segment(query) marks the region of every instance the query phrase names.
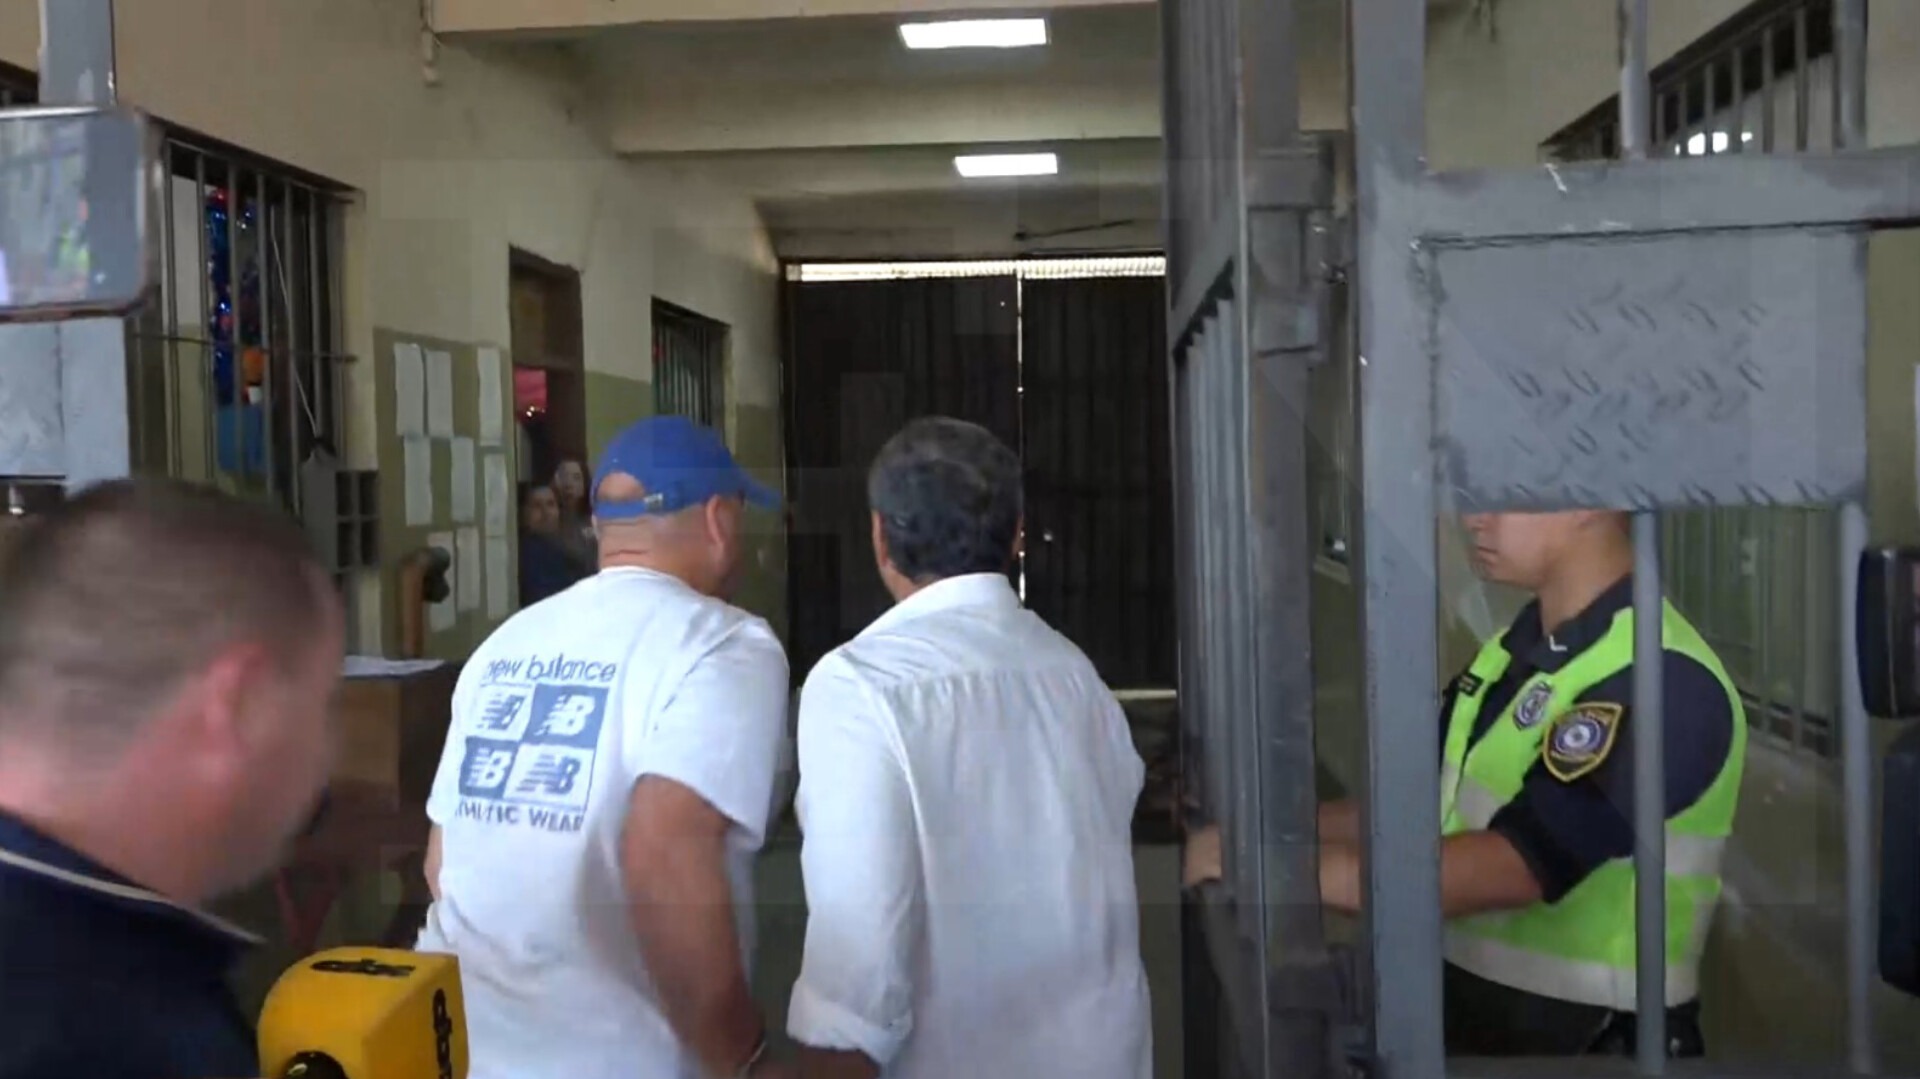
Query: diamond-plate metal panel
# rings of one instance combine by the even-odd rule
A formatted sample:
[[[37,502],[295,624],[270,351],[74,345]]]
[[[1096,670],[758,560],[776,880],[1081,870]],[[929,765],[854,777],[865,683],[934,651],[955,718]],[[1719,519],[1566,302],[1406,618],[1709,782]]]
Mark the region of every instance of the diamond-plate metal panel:
[[[1597,240],[1540,239],[1527,243],[1433,249],[1424,279],[1436,369],[1435,416],[1442,482],[1460,510],[1832,502],[1861,496],[1865,480],[1865,288],[1862,240],[1857,234],[1757,231]]]
[[[59,476],[64,474],[61,381],[57,326],[43,325],[0,326],[0,476]]]

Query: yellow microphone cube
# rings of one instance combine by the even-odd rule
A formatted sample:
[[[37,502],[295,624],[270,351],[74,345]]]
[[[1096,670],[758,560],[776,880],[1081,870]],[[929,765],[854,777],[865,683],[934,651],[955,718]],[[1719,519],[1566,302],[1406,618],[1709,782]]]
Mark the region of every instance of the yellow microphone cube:
[[[309,1074],[331,1071],[351,1079],[465,1079],[468,1065],[465,1021],[457,959],[450,955],[377,948],[344,947],[317,953],[290,967],[269,991],[257,1031],[264,1075],[277,1079],[299,1062],[321,1061]]]

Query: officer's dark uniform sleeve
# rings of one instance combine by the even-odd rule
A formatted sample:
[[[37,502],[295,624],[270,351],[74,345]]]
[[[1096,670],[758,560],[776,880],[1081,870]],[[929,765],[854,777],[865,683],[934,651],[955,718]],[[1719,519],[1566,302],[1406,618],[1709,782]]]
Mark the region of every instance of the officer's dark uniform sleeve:
[[[1615,740],[1598,768],[1570,782],[1561,780],[1537,760],[1525,779],[1521,793],[1497,813],[1488,827],[1509,839],[1531,868],[1548,903],[1557,902],[1601,865],[1613,859],[1631,857],[1633,849],[1633,773],[1632,666],[1582,693],[1578,703],[1611,703],[1623,708]],[[1724,687],[1706,667],[1679,652],[1664,653],[1666,812],[1670,818],[1697,803],[1719,774],[1732,747],[1734,715]]]

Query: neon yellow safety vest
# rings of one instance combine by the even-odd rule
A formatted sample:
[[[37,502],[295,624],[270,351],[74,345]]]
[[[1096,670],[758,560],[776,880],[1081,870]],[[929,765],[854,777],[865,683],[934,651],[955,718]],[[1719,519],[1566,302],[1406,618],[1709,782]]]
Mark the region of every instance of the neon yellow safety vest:
[[[1446,955],[1448,962],[1496,983],[1543,996],[1622,1011],[1635,1010],[1635,872],[1630,856],[1600,866],[1556,903],[1456,919],[1446,926]],[[1485,694],[1457,694],[1445,732],[1441,810],[1444,835],[1485,829],[1501,807],[1518,795],[1528,773],[1550,748],[1549,733],[1581,719],[1576,701],[1583,692],[1632,665],[1632,615],[1630,607],[1617,613],[1602,638],[1554,672],[1537,674],[1521,685],[1500,717],[1475,744],[1468,746]],[[1718,659],[1692,626],[1669,605],[1664,611],[1664,649],[1691,657],[1711,671],[1727,692],[1734,720],[1731,744],[1721,771],[1698,801],[1667,821],[1666,1000],[1671,1006],[1697,997],[1699,964],[1720,890],[1720,856],[1733,824],[1746,747],[1746,722],[1739,694]],[[1482,648],[1469,670],[1485,686],[1497,684],[1513,659],[1497,637]],[[1517,708],[1548,721],[1515,722]],[[1667,715],[1666,723],[1688,723],[1686,715]]]

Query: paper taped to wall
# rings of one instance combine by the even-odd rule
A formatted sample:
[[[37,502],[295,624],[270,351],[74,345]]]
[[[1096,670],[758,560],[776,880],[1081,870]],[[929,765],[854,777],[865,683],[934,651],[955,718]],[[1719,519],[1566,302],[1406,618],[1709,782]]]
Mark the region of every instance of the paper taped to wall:
[[[453,521],[459,524],[468,524],[474,522],[476,514],[476,474],[475,443],[471,438],[456,437],[451,440],[450,511]]]
[[[418,345],[398,342],[393,348],[395,391],[395,416],[396,434],[403,438],[426,434],[425,401],[426,378],[422,351]]]
[[[509,613],[514,575],[510,557],[508,540],[503,536],[489,536],[484,540],[486,569],[486,615],[489,620],[498,621],[505,619]]]
[[[504,453],[487,453],[483,458],[484,516],[483,527],[487,537],[504,537],[509,534],[513,512],[513,493]]]
[[[455,563],[466,569],[458,576],[456,598],[459,612],[476,611],[481,605],[484,585],[480,534],[477,528],[468,527],[457,530]]]
[[[498,446],[504,443],[506,405],[503,393],[502,353],[496,348],[480,348],[477,353],[478,380],[479,440],[485,445]]]
[[[445,550],[450,557],[450,565],[446,572],[446,579],[450,594],[440,602],[427,604],[428,626],[431,632],[442,633],[452,629],[457,623],[456,603],[460,588],[460,577],[469,570],[462,566],[452,532],[439,532],[430,534],[427,538],[427,545]]]
[[[431,442],[423,436],[412,436],[403,439],[403,480],[405,496],[405,524],[414,527],[430,525],[434,519]]]
[[[451,354],[443,351],[431,351],[426,354],[427,384],[427,433],[434,438],[451,438],[455,433],[453,395],[453,371]]]

